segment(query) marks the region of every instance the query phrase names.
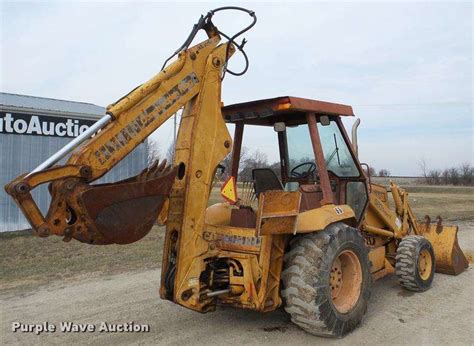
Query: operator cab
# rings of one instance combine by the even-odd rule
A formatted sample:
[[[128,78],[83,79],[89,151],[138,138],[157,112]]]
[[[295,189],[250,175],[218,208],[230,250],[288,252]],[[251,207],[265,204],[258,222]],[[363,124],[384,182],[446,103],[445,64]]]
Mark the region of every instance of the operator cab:
[[[367,191],[366,178],[349,141],[341,120],[341,116],[354,116],[351,106],[294,97],[279,97],[275,98],[230,105],[222,108],[223,115],[226,122],[235,125],[234,141],[232,154],[231,175],[238,181],[242,181],[239,177],[243,134],[246,128],[252,126],[272,127],[278,142],[279,167],[260,167],[252,170],[252,181],[254,192],[257,198],[260,193],[271,190],[301,191],[300,212],[316,208],[329,203],[351,205],[359,222],[367,202]]]

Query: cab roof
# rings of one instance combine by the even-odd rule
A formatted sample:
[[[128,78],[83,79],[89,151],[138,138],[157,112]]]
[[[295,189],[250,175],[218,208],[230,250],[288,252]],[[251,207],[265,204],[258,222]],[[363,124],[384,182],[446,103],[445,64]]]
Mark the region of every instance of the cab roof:
[[[235,123],[242,122],[246,124],[255,125],[271,126],[276,122],[283,121],[288,124],[300,124],[306,122],[306,112],[315,113],[319,115],[348,116],[354,116],[353,110],[351,106],[347,105],[289,96],[283,96],[281,97],[271,98],[229,105],[222,108],[223,117],[227,123]]]

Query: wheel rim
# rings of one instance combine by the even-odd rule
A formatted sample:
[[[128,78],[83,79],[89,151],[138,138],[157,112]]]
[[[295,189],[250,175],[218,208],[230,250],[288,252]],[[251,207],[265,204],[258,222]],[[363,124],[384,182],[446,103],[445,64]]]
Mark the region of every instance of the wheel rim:
[[[421,278],[425,281],[430,277],[432,269],[432,258],[430,252],[426,249],[422,249],[419,255],[418,264],[418,271]]]
[[[331,295],[333,304],[340,313],[346,313],[352,309],[356,304],[360,296],[362,283],[362,269],[360,261],[357,255],[352,250],[343,250],[334,261],[331,269],[330,278]]]

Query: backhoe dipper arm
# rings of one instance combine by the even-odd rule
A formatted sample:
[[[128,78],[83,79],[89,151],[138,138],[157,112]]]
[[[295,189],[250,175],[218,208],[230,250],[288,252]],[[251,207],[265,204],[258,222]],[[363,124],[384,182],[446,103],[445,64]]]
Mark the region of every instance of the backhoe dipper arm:
[[[77,138],[29,174],[23,174],[4,187],[8,193],[12,196],[36,232],[41,236],[52,234],[63,236],[66,241],[72,238],[92,244],[129,243],[142,238],[151,228],[171,189],[178,171],[178,164],[173,169],[162,165],[156,166],[149,172],[144,172],[136,179],[129,179],[118,183],[95,186],[89,184],[105,174],[182,107],[189,110],[192,101],[211,84],[217,85],[219,92],[214,99],[206,101],[216,104],[220,113],[220,76],[227,60],[236,48],[229,42],[219,45],[220,37],[217,30],[209,20],[204,21],[202,17],[190,36],[192,40],[198,29],[205,29],[210,38],[180,52],[177,60],[148,81],[135,89],[115,103],[107,107],[107,114],[81,136]],[[49,182],[52,199],[47,215],[43,216],[29,192],[37,186]],[[65,165],[53,166],[60,158],[71,154]],[[211,68],[218,71],[217,78],[207,78]]]

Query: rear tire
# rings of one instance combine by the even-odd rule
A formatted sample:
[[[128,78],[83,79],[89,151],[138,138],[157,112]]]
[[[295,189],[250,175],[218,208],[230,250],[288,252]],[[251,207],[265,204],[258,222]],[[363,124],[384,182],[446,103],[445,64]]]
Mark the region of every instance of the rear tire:
[[[399,278],[400,285],[408,290],[418,292],[425,291],[431,287],[435,270],[435,261],[434,252],[431,243],[424,237],[415,235],[411,235],[402,239],[397,249],[396,262],[396,273]]]
[[[341,337],[355,329],[360,323],[366,311],[371,292],[372,279],[368,257],[368,251],[363,238],[358,230],[341,223],[329,225],[324,231],[297,236],[291,242],[291,249],[285,256],[285,269],[282,274],[283,289],[282,296],[285,301],[285,310],[290,314],[292,322],[311,334],[329,337]]]

